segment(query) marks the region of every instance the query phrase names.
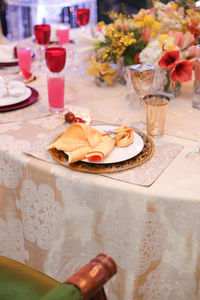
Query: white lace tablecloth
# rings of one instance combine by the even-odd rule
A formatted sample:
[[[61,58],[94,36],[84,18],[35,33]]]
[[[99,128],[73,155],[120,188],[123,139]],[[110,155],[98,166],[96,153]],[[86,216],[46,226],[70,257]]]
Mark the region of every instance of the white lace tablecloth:
[[[162,166],[157,163],[144,174],[145,163],[141,168],[140,174],[131,171],[105,176],[82,173],[23,154],[39,140],[41,145],[45,143],[45,139],[51,131],[62,130],[62,120],[54,116],[38,116],[33,118],[27,113],[26,120],[0,124],[0,254],[13,258],[37,269],[61,281],[64,280],[98,253],[105,252],[114,258],[118,266],[118,273],[107,286],[108,300],[132,299],[137,300],[155,299],[160,300],[195,300],[200,299],[199,281],[200,267],[199,255],[200,251],[200,155],[196,153],[185,159],[186,154],[198,145],[200,112],[191,107],[192,92],[189,85],[184,86],[182,96],[171,101],[168,111],[164,136],[156,139],[157,150],[168,163],[154,183],[147,187],[129,183],[143,178],[148,178]],[[129,97],[126,87],[116,86],[112,88],[97,88],[90,77],[66,70],[66,104],[90,109],[91,117],[101,122],[132,125],[139,120],[135,98]],[[41,104],[47,109],[46,74],[31,85],[39,90]]]

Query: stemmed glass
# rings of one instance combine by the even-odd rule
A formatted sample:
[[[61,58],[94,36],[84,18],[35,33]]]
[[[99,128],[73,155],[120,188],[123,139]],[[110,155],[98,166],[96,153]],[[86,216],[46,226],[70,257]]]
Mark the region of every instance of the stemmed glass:
[[[76,11],[77,17],[77,24],[81,27],[82,31],[85,25],[86,26],[88,24],[90,16],[90,9],[88,8],[80,8],[82,9],[77,9],[77,13]]]
[[[44,71],[45,70],[44,65],[44,57],[45,49],[48,44],[50,40],[50,25],[46,24],[39,24],[41,25],[36,25],[34,26],[34,30],[35,40],[36,42],[39,46],[39,68]]]
[[[152,65],[144,64],[137,64],[129,67],[131,83],[139,99],[140,105],[140,118],[142,123],[145,123],[145,106],[143,101],[143,97],[149,93],[151,89],[153,83],[154,73],[154,68]]]
[[[66,60],[66,50],[65,48],[57,47],[46,48],[45,55],[46,62],[48,69],[52,72],[48,77],[47,84],[48,88],[49,108],[50,112],[58,114],[59,113],[63,111],[64,107],[64,95],[65,79],[64,74],[60,74],[60,73],[64,68]]]

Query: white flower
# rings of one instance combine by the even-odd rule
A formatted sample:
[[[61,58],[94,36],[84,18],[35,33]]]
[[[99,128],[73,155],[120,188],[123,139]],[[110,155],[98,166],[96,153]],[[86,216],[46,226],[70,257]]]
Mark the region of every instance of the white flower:
[[[160,59],[162,55],[162,49],[160,47],[159,41],[154,41],[150,43],[149,44],[140,54],[140,60],[141,62],[146,64],[150,64],[154,66],[154,68],[157,68],[158,66],[158,62]]]
[[[98,39],[90,36],[80,32],[76,35],[76,42],[81,46],[76,50],[79,52],[83,52],[87,51],[94,50],[98,49],[100,45],[100,43],[105,41],[104,35],[100,33],[98,35]]]

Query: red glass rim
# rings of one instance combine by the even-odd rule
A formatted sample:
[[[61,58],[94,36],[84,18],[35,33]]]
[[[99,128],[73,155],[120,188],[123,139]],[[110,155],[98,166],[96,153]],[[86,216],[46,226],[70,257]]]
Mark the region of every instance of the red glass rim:
[[[39,29],[46,30],[50,30],[50,25],[48,24],[36,24],[38,25],[34,25],[34,29],[37,29],[35,30]]]
[[[81,8],[77,9],[77,12],[88,12],[86,13],[90,12],[90,9],[89,8]]]
[[[47,47],[45,51],[46,53],[52,55],[50,54],[57,56],[57,55],[66,54],[66,49],[62,47]]]
[[[47,66],[50,71],[54,73],[58,73],[62,71],[65,65],[66,61],[66,49],[61,47],[48,47],[50,48],[46,48],[45,53],[45,57]]]

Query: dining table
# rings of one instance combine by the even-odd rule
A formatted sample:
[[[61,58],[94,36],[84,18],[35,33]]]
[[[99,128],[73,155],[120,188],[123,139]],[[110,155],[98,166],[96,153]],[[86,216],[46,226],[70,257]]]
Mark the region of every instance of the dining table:
[[[163,136],[149,137],[146,132],[146,126],[141,124],[137,96],[129,86],[117,83],[112,86],[97,86],[93,77],[85,73],[83,65],[76,63],[69,57],[64,71],[66,80],[65,93],[65,110],[89,118],[91,126],[129,126],[140,135],[150,139],[153,148],[150,158],[132,168],[110,172],[88,172],[87,168],[79,170],[71,169],[69,165],[63,166],[52,157],[48,150],[48,146],[56,136],[65,130],[70,125],[65,122],[63,114],[55,115],[48,112],[47,73],[38,72],[35,80],[27,85],[39,93],[38,100],[30,105],[16,110],[0,112],[0,254],[21,262],[62,282],[98,253],[105,253],[111,256],[117,264],[118,272],[106,286],[106,292],[109,300],[120,300],[124,299],[143,300],[157,299],[161,300],[200,300],[200,150],[200,110],[192,108],[193,81],[183,83],[179,96],[170,100],[167,110],[164,132]],[[10,79],[18,76],[5,68],[0,68],[0,75],[6,75]],[[70,52],[74,48],[71,44]]]

